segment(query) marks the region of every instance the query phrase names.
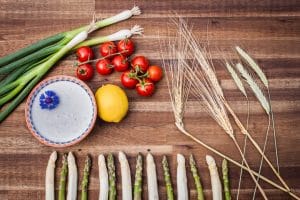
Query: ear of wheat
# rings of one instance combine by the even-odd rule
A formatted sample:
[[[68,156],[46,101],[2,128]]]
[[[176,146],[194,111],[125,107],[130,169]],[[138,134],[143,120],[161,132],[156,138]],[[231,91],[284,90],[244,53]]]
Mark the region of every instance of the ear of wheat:
[[[268,80],[266,77],[266,76],[258,65],[244,50],[238,46],[236,46],[236,49],[238,53],[242,58],[243,60],[247,62],[256,73],[260,79],[264,84],[266,87],[270,87],[267,85],[269,85]]]

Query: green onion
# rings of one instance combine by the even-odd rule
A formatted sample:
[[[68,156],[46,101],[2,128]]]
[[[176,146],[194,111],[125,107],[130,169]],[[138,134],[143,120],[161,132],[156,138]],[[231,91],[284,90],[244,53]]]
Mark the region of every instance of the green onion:
[[[2,58],[0,58],[0,67],[5,65],[17,59],[21,58],[34,52],[40,49],[59,41],[65,37],[64,33],[60,33],[49,37],[45,39],[39,41],[18,51],[14,53],[8,55]]]
[[[125,20],[134,15],[140,15],[140,10],[136,6],[130,10],[126,10],[112,17],[99,21],[94,22],[90,25],[81,27],[74,30],[58,34],[47,38],[7,56],[0,58],[0,75],[7,74],[0,82],[0,123],[17,107],[33,88],[57,61],[70,51],[84,45],[95,45],[103,42],[112,41],[128,38],[135,34],[141,34],[143,29],[138,26],[135,26],[130,30],[125,29],[111,35],[91,39],[83,42],[87,37],[89,33],[100,28]],[[8,105],[4,105],[10,101],[11,101]]]
[[[12,62],[16,61],[16,59],[22,58],[34,52],[43,48],[61,41],[65,40],[64,44],[71,40],[76,35],[84,30],[90,29],[88,28],[91,26],[87,25],[89,26],[84,26],[73,30],[57,34],[41,40],[16,52],[1,58],[0,59],[0,67],[4,66]],[[98,21],[93,24],[92,31],[99,29],[124,20],[128,19],[133,16],[141,14],[141,13],[140,9],[136,6],[135,6],[130,10],[126,10],[114,16]]]

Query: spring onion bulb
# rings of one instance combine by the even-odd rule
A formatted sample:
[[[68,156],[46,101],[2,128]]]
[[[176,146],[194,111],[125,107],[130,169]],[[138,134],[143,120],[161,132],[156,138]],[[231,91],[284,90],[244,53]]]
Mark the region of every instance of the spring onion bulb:
[[[91,46],[109,41],[116,41],[132,37],[134,35],[142,35],[143,31],[143,28],[138,25],[136,25],[131,29],[124,29],[112,34],[107,36],[99,37],[87,40],[77,45],[77,46],[73,48],[76,49],[83,46]]]
[[[57,153],[55,150],[50,156],[46,170],[45,187],[45,200],[54,200],[55,198],[54,185],[55,167],[55,163],[57,159]]]
[[[133,27],[131,30],[123,30],[118,33],[107,36],[92,39],[85,42],[89,33],[95,30],[127,19],[134,15],[138,15],[141,13],[139,8],[135,6],[130,10],[124,11],[112,17],[102,20],[93,22],[91,25],[84,26],[76,29],[49,37],[7,56],[0,58],[0,74],[5,75],[0,82],[0,123],[19,105],[32,89],[42,78],[55,63],[76,46],[78,47],[83,44],[95,45],[104,42],[127,38],[137,34],[142,34],[142,29],[138,26]]]
[[[212,192],[213,196],[213,200],[222,200],[222,187],[218,172],[218,170],[215,161],[213,157],[209,155],[206,155],[206,161],[209,169],[211,180]]]
[[[184,156],[180,154],[177,154],[177,192],[178,200],[186,200],[190,199],[188,197],[187,178],[186,173],[185,160]]]
[[[123,152],[119,152],[119,160],[121,167],[122,186],[122,200],[132,200],[132,188],[131,177],[129,164],[125,154]]]
[[[68,178],[68,185],[67,200],[76,200],[77,198],[77,186],[78,176],[76,163],[75,158],[72,152],[69,152],[67,160],[68,160],[68,172],[69,170]]]
[[[104,155],[100,154],[98,157],[99,176],[100,189],[99,194],[99,200],[107,200],[108,198],[109,187],[108,178],[108,171],[107,173],[106,163]]]
[[[156,170],[156,166],[152,154],[148,153],[146,160],[147,170],[147,175],[148,193],[148,199],[151,200],[157,200],[159,199],[158,192],[157,177]]]

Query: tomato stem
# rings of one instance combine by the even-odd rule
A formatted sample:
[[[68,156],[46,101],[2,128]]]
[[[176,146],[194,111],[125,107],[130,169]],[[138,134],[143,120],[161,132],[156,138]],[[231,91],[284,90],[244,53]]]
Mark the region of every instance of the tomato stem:
[[[76,64],[81,65],[89,63],[96,62],[100,60],[103,60],[116,55],[121,55],[129,50],[125,50],[120,52],[119,52],[105,56],[97,59],[92,60],[88,60],[84,62],[79,62]]]

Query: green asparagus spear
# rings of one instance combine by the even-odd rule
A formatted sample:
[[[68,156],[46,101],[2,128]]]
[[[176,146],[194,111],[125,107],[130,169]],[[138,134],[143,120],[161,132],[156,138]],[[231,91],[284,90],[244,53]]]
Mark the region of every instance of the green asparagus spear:
[[[81,200],[87,200],[88,198],[88,186],[90,170],[91,164],[91,160],[89,156],[87,156],[85,163],[85,165],[83,175],[82,183],[81,187],[82,191]]]
[[[225,196],[225,200],[231,200],[230,188],[229,184],[228,171],[228,164],[226,159],[224,159],[222,163],[222,167],[223,179],[224,190]]]
[[[167,194],[167,200],[174,200],[174,195],[171,179],[170,172],[166,156],[163,156],[162,165],[163,165],[164,177],[165,182],[166,186]]]
[[[134,200],[141,200],[142,198],[142,177],[143,161],[142,155],[140,152],[137,157],[136,170],[135,176],[134,191]]]
[[[109,200],[116,200],[116,195],[117,194],[116,187],[116,176],[115,171],[114,158],[112,153],[109,153],[107,159],[108,172],[109,178]]]
[[[190,155],[190,161],[191,173],[192,173],[196,188],[197,194],[197,200],[204,200],[203,188],[202,187],[199,174],[197,169],[195,161],[193,155]]]
[[[60,177],[59,190],[59,194],[58,199],[61,200],[65,200],[66,184],[68,170],[67,155],[65,154],[64,153],[62,163],[62,167]]]

